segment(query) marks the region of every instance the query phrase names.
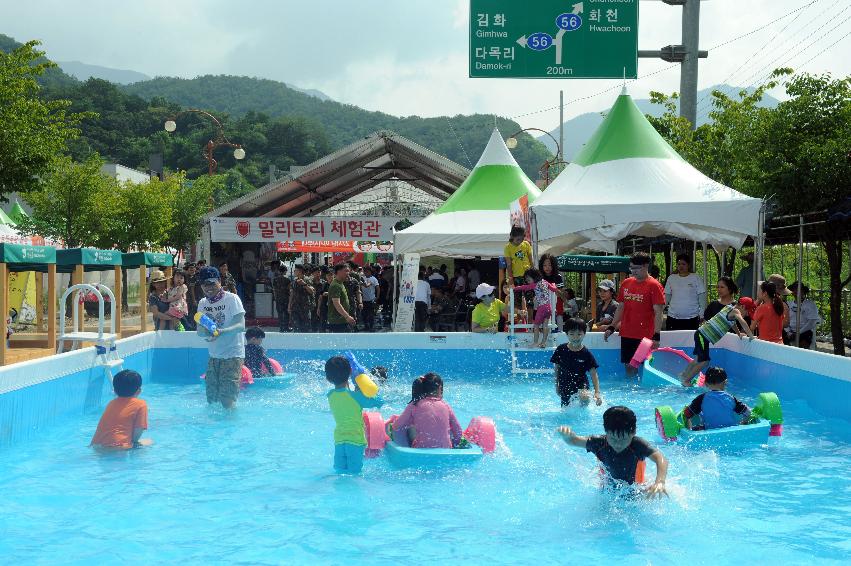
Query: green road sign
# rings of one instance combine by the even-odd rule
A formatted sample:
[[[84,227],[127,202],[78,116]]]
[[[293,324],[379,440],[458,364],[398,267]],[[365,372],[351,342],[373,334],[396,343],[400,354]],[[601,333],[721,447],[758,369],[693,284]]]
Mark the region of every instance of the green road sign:
[[[470,0],[469,77],[477,78],[637,78],[638,0]]]

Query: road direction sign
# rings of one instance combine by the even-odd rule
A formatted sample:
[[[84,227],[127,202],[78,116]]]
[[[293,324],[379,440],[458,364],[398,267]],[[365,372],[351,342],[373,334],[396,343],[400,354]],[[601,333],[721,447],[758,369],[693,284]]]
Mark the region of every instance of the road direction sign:
[[[638,0],[478,0],[470,0],[469,77],[478,78],[637,78]]]

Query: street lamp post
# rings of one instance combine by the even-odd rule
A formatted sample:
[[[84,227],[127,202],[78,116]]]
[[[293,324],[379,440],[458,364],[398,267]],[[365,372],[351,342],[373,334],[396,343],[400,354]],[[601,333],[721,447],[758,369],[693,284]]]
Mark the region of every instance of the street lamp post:
[[[211,120],[216,128],[215,138],[208,140],[203,153],[208,163],[208,174],[212,176],[216,170],[218,164],[213,155],[215,149],[222,146],[234,148],[233,155],[235,159],[240,160],[244,159],[246,154],[245,151],[240,144],[230,142],[224,134],[223,126],[219,120],[214,116],[206,111],[195,109],[188,109],[181,112],[165,122],[164,128],[167,132],[171,133],[175,131],[177,126],[175,120],[180,116],[187,113],[195,113],[200,114]]]
[[[546,160],[539,170],[544,177],[546,187],[549,185],[549,171],[552,166],[558,164],[565,163],[562,159],[561,148],[559,142],[547,131],[537,128],[525,128],[516,132],[507,138],[506,144],[509,149],[513,149],[517,147],[518,143],[516,136],[523,132],[532,131],[540,132],[550,137],[555,145],[556,149],[555,159],[550,160]]]

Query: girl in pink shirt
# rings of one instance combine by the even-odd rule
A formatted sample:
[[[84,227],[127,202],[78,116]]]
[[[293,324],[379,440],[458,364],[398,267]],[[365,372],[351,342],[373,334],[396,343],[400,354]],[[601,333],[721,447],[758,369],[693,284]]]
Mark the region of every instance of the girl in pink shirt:
[[[403,412],[396,420],[393,425],[394,432],[407,433],[412,448],[452,448],[458,445],[462,437],[462,431],[459,423],[451,407],[442,399],[443,391],[443,383],[441,377],[435,373],[427,373],[414,381],[412,388],[412,398]]]

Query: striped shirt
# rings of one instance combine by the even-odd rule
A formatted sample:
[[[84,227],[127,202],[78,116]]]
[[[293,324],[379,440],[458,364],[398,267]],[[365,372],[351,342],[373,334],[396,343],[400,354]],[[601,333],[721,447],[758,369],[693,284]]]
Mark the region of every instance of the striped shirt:
[[[715,315],[700,326],[698,330],[710,343],[716,343],[732,328],[735,321],[728,318],[731,312],[735,308],[735,304],[731,304],[725,306]]]

